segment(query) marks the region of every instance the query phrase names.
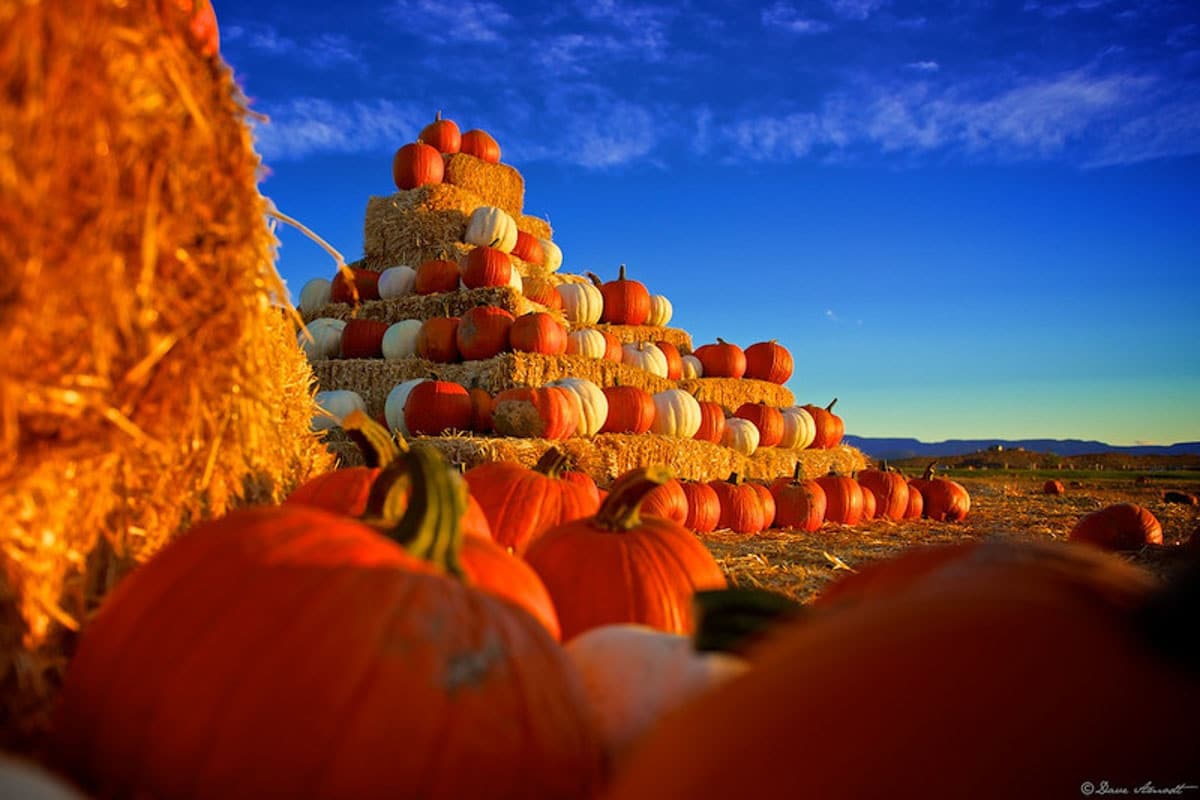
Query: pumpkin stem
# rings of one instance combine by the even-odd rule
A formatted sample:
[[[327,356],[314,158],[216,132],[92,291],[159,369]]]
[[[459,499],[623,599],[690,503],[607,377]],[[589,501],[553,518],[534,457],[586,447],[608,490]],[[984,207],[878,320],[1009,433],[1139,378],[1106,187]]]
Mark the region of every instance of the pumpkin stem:
[[[495,248],[497,244],[501,241],[501,237],[496,237],[489,243],[488,247]]]
[[[726,482],[735,485],[740,485],[742,482],[742,477],[736,472],[732,472]]]
[[[368,502],[368,516],[377,518],[387,527],[386,534],[412,555],[440,566],[446,573],[461,579],[466,578],[459,559],[462,540],[461,520],[467,508],[467,495],[464,480],[452,470],[439,450],[426,444],[414,444],[409,451],[386,467],[373,484]],[[404,502],[408,506],[402,515],[396,515],[396,507]],[[412,489],[406,500],[408,483]]]
[[[722,345],[726,345],[729,343],[721,337],[716,337],[716,340],[718,344]]]
[[[398,443],[384,427],[360,410],[356,409],[344,417],[341,424],[342,428],[361,451],[366,466],[371,468],[387,466],[399,457],[401,453],[407,450],[407,445]]]
[[[442,111],[438,110],[435,115],[435,121],[441,121],[442,119]]]
[[[725,652],[741,655],[757,640],[776,626],[802,617],[805,613],[804,605],[791,598],[778,592],[755,588],[732,587],[725,589],[696,591],[693,597],[697,625],[693,640],[693,648],[699,652]]]
[[[542,456],[533,468],[535,471],[555,479],[560,478],[562,472],[568,467],[568,455],[556,447],[551,447]]]
[[[923,480],[931,480],[933,475],[935,466],[937,462],[933,460],[926,468],[923,474]]]
[[[585,274],[592,282],[598,288],[602,287],[603,283],[602,279],[598,275],[593,272],[586,272]]]
[[[603,529],[616,532],[628,531],[641,525],[640,507],[647,494],[655,488],[671,480],[672,476],[670,469],[662,465],[653,465],[625,473],[610,488],[610,492],[592,520],[593,524]]]
[[[619,281],[623,281],[626,280],[626,265],[622,263],[619,267],[618,278]]]
[[[803,463],[798,459],[794,468],[792,479],[792,483],[799,483],[802,481]]]
[[[837,396],[826,406],[825,410],[832,413],[832,410],[838,401]]]

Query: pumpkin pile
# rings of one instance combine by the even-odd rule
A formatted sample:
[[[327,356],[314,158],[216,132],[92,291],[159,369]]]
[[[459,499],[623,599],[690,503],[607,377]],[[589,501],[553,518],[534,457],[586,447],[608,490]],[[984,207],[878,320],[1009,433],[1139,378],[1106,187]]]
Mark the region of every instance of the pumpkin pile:
[[[765,483],[798,473],[813,479],[832,470],[848,474],[866,466],[861,453],[842,444],[843,422],[829,406],[799,405],[785,385],[795,369],[792,354],[777,341],[760,341],[744,348],[722,339],[694,348],[688,332],[669,326],[674,310],[668,297],[654,293],[624,264],[607,281],[593,271],[564,272],[564,257],[547,222],[523,213],[523,180],[514,168],[501,162],[494,138],[480,131],[470,137],[440,114],[414,141],[399,148],[392,165],[397,194],[368,201],[363,258],[328,278],[313,278],[300,290],[299,307],[308,327],[297,337],[320,383],[314,429],[331,431],[332,448],[345,464],[356,463],[357,449],[337,432],[338,420],[359,409],[400,436],[424,438],[467,467],[505,459],[532,466],[554,442],[565,442],[575,466],[603,486],[636,467],[668,462],[679,476],[706,483],[736,473]]]

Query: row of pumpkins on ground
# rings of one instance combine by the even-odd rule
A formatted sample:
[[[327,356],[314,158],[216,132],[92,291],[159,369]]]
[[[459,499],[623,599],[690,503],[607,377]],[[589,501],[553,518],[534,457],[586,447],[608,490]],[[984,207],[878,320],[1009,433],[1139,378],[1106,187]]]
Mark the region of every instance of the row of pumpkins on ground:
[[[794,604],[767,593],[731,589],[712,555],[685,526],[644,512],[651,496],[671,479],[665,469],[648,466],[621,477],[601,502],[588,486],[511,463],[481,464],[460,477],[434,448],[417,443],[406,453],[361,414],[348,422],[377,453],[380,467],[342,469],[301,486],[282,506],[244,509],[196,526],[126,578],[87,626],[66,673],[53,733],[54,762],[98,796],[212,796],[589,798],[612,788],[614,797],[733,795],[751,784],[767,796],[801,796],[793,790],[815,784],[823,798],[878,796],[863,788],[862,753],[887,760],[886,785],[910,775],[928,796],[1035,796],[1059,757],[1071,782],[1098,752],[1113,779],[1137,769],[1166,778],[1195,763],[1187,737],[1144,734],[1200,715],[1197,678],[1171,661],[1195,614],[1174,599],[1157,612],[1154,658],[1127,625],[1128,611],[1152,599],[1150,577],[1126,563],[1079,545],[1016,549],[976,542],[920,550],[861,569],[830,585],[802,617]],[[1057,757],[1021,756],[1008,733],[1048,725]],[[914,756],[896,757],[907,742],[953,755],[932,779]],[[962,745],[961,731],[980,718],[1007,746]],[[1030,685],[1074,711],[1046,716],[1044,702],[1012,703]],[[967,791],[1001,781],[1001,793]],[[867,736],[855,708],[870,710]]]
[[[724,445],[750,457],[760,448],[829,449],[839,446],[844,436],[844,420],[832,411],[836,399],[827,407],[799,405],[781,409],[761,402],[744,402],[731,415],[718,403],[702,400],[682,389],[669,389],[654,393],[635,386],[601,386],[587,379],[570,377],[552,381],[541,387],[516,387],[491,394],[481,387],[468,388],[456,382],[434,378],[411,379],[395,385],[386,397],[382,422],[393,432],[404,436],[452,434],[458,432],[559,440],[576,436],[589,437],[602,433],[635,434],[651,433]],[[353,411],[367,411],[364,399],[354,390],[336,389],[319,391],[315,399],[322,412],[313,417],[313,426],[317,431],[332,428]]]

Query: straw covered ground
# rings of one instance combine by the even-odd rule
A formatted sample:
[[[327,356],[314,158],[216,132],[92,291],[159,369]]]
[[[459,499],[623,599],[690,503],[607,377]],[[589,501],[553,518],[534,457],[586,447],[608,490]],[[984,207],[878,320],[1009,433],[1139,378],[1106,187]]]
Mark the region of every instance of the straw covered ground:
[[[1166,503],[1162,499],[1163,485],[1137,486],[1132,480],[1083,481],[1060,496],[1042,494],[1043,478],[984,477],[956,478],[971,494],[971,509],[965,520],[957,523],[934,522],[928,519],[898,522],[877,520],[851,527],[828,523],[816,532],[771,531],[745,536],[722,530],[701,537],[733,582],[739,585],[767,587],[806,602],[847,569],[892,556],[908,547],[987,539],[1009,539],[1019,541],[1065,540],[1072,526],[1083,515],[1115,503],[1131,502],[1146,506],[1163,524],[1164,547],[1148,547],[1125,557],[1159,575],[1169,575],[1197,555],[1181,546],[1200,523],[1200,507]]]
[[[295,326],[271,301],[286,294],[273,266],[275,240],[266,223],[266,202],[256,189],[260,171],[240,94],[226,65],[201,54],[188,39],[186,19],[178,3],[35,3],[0,4],[0,259],[0,350],[6,358],[0,381],[0,707],[6,748],[24,749],[46,724],[46,711],[75,631],[118,578],[189,524],[245,502],[279,499],[297,483],[333,463],[309,428],[312,411],[312,374],[295,345]]]

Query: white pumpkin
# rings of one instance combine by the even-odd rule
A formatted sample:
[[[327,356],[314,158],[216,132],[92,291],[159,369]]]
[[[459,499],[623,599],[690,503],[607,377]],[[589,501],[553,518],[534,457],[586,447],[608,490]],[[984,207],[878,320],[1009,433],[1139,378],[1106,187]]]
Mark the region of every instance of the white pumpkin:
[[[622,346],[622,363],[645,370],[651,374],[663,378],[667,378],[669,370],[666,356],[658,346],[649,342],[639,342],[635,343],[627,343]]]
[[[784,424],[784,435],[778,446],[782,448],[804,449],[810,447],[815,440],[816,430],[815,421],[807,410],[799,406],[794,406],[781,410]]]
[[[357,410],[366,413],[366,404],[362,397],[356,392],[349,390],[327,390],[317,392],[315,396],[315,403],[324,413],[317,412],[312,419],[312,430],[321,431],[340,426],[342,419],[351,412]]]
[[[578,325],[593,325],[599,322],[603,309],[603,296],[597,287],[588,283],[565,283],[555,287],[563,301],[563,314],[570,323]]]
[[[539,239],[543,254],[543,266],[547,272],[553,273],[559,270],[563,262],[563,255],[561,249],[552,241],[548,239]]]
[[[686,439],[692,439],[701,427],[701,411],[699,403],[692,395],[680,389],[670,389],[654,394],[655,416],[651,431],[658,434]]]
[[[703,377],[703,366],[701,361],[694,355],[688,354],[681,356],[682,367],[681,374],[681,379],[697,379]]]
[[[514,219],[503,210],[493,206],[481,206],[474,211],[469,219],[464,240],[471,244],[494,247],[510,254],[517,241],[518,229]]]
[[[607,342],[603,334],[595,329],[583,329],[569,332],[567,339],[567,355],[578,355],[598,359],[603,359],[607,351]]]
[[[673,308],[668,298],[662,295],[650,295],[650,313],[645,323],[649,326],[659,327],[666,326],[672,317],[673,313]]]
[[[751,456],[758,448],[760,440],[760,433],[757,427],[749,420],[736,417],[727,418],[722,438],[723,445],[747,456]]]
[[[688,637],[634,624],[609,624],[588,630],[565,644],[563,649],[581,677],[585,696],[598,724],[600,734],[611,759],[616,762],[629,753],[631,747],[664,715],[693,697],[749,670],[749,663],[740,657],[722,652],[699,653]]]
[[[509,282],[508,285],[519,294],[523,294],[523,276],[519,273],[514,264],[513,268],[511,269]]]
[[[346,324],[345,320],[323,317],[312,321],[306,325],[307,333],[303,330],[298,332],[298,341],[310,361],[335,358],[340,354],[342,332]]]
[[[385,300],[407,296],[413,294],[416,276],[416,270],[408,266],[396,266],[384,270],[380,275],[378,281],[378,291],[381,299]]]
[[[590,437],[597,434],[606,422],[609,409],[608,398],[597,384],[585,378],[564,378],[552,382],[547,385],[565,388],[579,398],[579,424],[575,435]]]
[[[397,384],[389,393],[385,401],[385,420],[389,429],[406,437],[411,435],[405,424],[404,409],[409,395],[414,387],[427,379],[414,379]]]
[[[388,360],[396,360],[415,356],[417,351],[417,339],[423,321],[412,319],[397,322],[389,326],[383,335],[382,348],[383,357]]]
[[[323,278],[314,278],[305,283],[301,290],[298,308],[302,313],[309,314],[315,313],[325,306],[329,304],[331,295],[331,281]]]

